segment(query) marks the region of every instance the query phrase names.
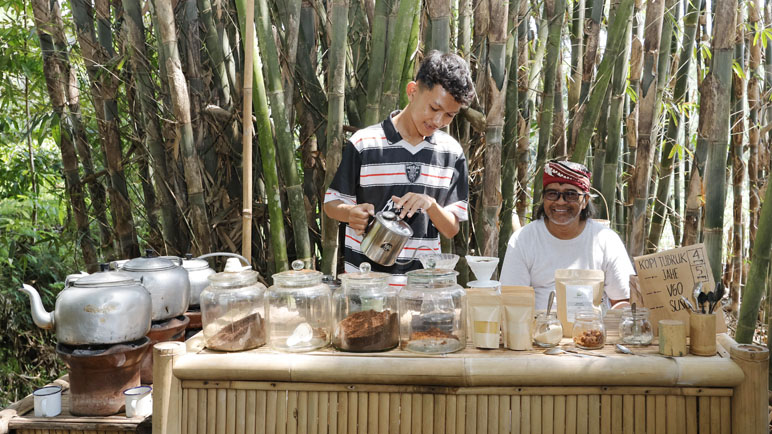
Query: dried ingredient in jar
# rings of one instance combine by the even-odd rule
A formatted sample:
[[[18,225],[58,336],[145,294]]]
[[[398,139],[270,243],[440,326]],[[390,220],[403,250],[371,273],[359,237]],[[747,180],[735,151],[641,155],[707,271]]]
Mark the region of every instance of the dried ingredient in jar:
[[[378,351],[393,348],[398,344],[399,338],[398,319],[396,313],[386,310],[379,312],[371,309],[364,311],[356,312],[349,315],[339,323],[333,344],[340,349],[352,351]]]
[[[221,328],[212,337],[206,339],[206,346],[211,349],[227,351],[238,351],[250,349],[257,347],[265,343],[265,324],[263,318],[259,313],[255,312],[231,323],[220,326],[216,324],[213,326]]]
[[[593,329],[591,330],[584,330],[581,334],[573,337],[575,344],[582,347],[591,348],[595,348],[599,347],[603,345],[605,340],[602,330]]]
[[[420,331],[412,333],[410,337],[410,341],[413,341],[429,339],[453,339],[458,340],[458,337],[450,333],[445,332],[439,328],[433,327],[425,331]]]

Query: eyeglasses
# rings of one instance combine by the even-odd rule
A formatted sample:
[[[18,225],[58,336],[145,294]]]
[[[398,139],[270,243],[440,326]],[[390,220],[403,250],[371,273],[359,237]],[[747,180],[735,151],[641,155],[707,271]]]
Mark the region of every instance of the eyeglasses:
[[[550,201],[558,201],[560,198],[562,196],[566,202],[578,202],[587,193],[583,193],[573,190],[560,191],[554,190],[546,190],[544,193],[544,198]]]

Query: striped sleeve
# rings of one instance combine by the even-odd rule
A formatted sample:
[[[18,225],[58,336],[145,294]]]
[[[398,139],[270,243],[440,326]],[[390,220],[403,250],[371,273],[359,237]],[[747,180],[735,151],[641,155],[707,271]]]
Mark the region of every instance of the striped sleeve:
[[[459,221],[468,221],[468,194],[469,189],[468,182],[468,171],[466,159],[462,153],[457,160],[454,169],[453,177],[447,197],[446,201],[442,205],[445,210],[457,216]]]
[[[360,156],[354,145],[349,141],[343,149],[341,162],[331,183],[325,194],[324,203],[339,200],[346,204],[357,205],[356,193],[358,185],[361,162]]]

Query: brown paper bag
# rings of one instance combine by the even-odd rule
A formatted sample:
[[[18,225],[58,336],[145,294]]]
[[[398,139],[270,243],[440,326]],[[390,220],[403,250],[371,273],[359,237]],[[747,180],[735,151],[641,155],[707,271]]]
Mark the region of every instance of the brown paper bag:
[[[557,269],[555,273],[555,283],[558,318],[560,319],[563,330],[564,337],[572,337],[574,316],[581,309],[594,309],[600,312],[600,305],[602,301],[605,276],[603,270],[567,269]]]
[[[700,309],[692,294],[696,283],[702,282],[704,288],[712,291],[715,285],[704,244],[697,244],[684,247],[642,256],[634,258],[634,265],[637,272],[637,279],[640,296],[640,304],[649,309],[650,313],[650,319],[654,332],[658,334],[658,320],[669,319],[681,320],[686,324],[690,324],[690,316],[689,309],[681,299],[682,295],[688,299],[696,309]],[[722,333],[727,331],[726,323],[721,305],[716,306],[716,333]],[[633,296],[633,289],[631,285],[631,296]]]

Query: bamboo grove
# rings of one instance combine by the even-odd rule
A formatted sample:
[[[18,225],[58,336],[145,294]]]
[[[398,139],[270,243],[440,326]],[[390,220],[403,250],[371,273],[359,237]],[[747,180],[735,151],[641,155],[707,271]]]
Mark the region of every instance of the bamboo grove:
[[[404,90],[423,54],[433,49],[457,52],[470,62],[478,98],[451,123],[450,132],[461,141],[470,163],[470,220],[453,240],[442,240],[445,251],[502,256],[512,231],[529,221],[541,195],[541,167],[551,157],[586,163],[592,169],[597,211],[626,241],[631,257],[665,246],[706,243],[714,276],[731,287],[732,310],[739,315],[738,341],[750,342],[769,278],[772,207],[761,207],[770,170],[769,142],[772,137],[772,5],[758,0],[248,0],[58,0],[28,0],[43,59],[47,92],[61,132],[56,137],[82,261],[91,270],[101,261],[138,256],[145,247],[166,254],[247,251],[263,277],[284,269],[296,257],[329,274],[338,266],[339,226],[320,212],[323,195],[340,160],[341,149],[351,132],[377,122],[406,103]],[[240,144],[246,133],[254,151],[245,163]],[[242,179],[243,165],[253,168],[251,179]],[[244,92],[250,93],[251,107],[242,106]],[[254,8],[254,21],[245,17]]]

